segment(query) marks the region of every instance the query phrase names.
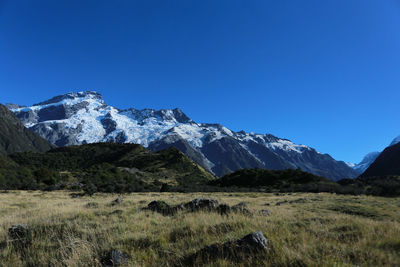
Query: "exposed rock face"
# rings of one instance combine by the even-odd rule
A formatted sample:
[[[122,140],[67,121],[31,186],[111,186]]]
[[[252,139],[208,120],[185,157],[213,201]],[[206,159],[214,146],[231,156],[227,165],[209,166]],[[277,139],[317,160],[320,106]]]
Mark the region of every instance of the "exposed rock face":
[[[58,96],[30,107],[22,107],[15,105],[8,106],[23,123],[27,127],[57,146],[62,146],[101,142],[136,143],[155,151],[171,147],[177,147],[190,158],[210,172],[220,176],[245,168],[260,168],[275,169],[300,168],[305,171],[335,180],[343,178],[354,178],[358,173],[343,162],[335,160],[327,154],[322,154],[310,147],[303,145],[297,145],[288,140],[276,137],[269,134],[258,134],[232,131],[219,124],[200,124],[193,121],[179,109],[163,110],[144,109],[140,110],[133,109],[121,110],[107,105],[99,93],[89,92],[70,93]]]

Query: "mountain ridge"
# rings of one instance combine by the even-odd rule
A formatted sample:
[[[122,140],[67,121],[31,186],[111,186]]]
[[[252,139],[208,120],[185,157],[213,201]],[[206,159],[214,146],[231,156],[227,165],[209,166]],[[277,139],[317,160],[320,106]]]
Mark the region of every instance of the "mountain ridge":
[[[220,124],[197,123],[191,119],[180,109],[144,109],[140,110],[132,108],[122,110],[106,104],[101,94],[93,91],[87,91],[56,96],[29,107],[23,107],[15,106],[11,109],[18,118],[29,128],[52,143],[61,146],[75,145],[101,142],[134,143],[140,144],[155,151],[173,146],[177,147],[207,170],[219,176],[244,168],[293,169],[299,168],[306,171],[335,180],[354,177],[358,174],[344,162],[335,160],[327,154],[322,154],[308,146],[295,144],[287,139],[279,138],[270,134],[259,134],[233,131]]]

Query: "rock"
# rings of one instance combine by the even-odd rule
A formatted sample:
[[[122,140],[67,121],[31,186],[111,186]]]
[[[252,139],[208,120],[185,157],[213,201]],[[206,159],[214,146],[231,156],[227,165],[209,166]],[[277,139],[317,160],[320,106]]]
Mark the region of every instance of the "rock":
[[[231,207],[229,205],[225,204],[220,204],[217,208],[218,212],[222,215],[226,215],[231,212]]]
[[[245,214],[246,215],[250,215],[248,216],[252,215],[252,213],[249,209],[246,203],[242,202],[240,203],[239,203],[231,207],[232,211]]]
[[[261,209],[260,214],[266,216],[270,216],[271,214],[272,213],[268,210],[262,210]]]
[[[119,250],[112,250],[108,252],[107,252],[105,256],[102,259],[102,263],[104,267],[119,266],[123,265],[124,264],[128,261],[129,256],[125,253]]]
[[[238,245],[244,249],[244,248],[249,249],[249,252],[253,252],[260,251],[268,249],[268,241],[264,236],[261,231],[257,231],[250,234],[242,238],[235,241]]]
[[[86,204],[85,207],[88,208],[98,208],[99,206],[100,205],[96,202],[90,202]]]
[[[151,201],[145,209],[160,213],[165,216],[170,216],[175,215],[178,211],[183,209],[183,207],[184,206],[180,205],[173,207],[169,206],[166,202],[162,201]]]
[[[30,229],[24,224],[19,224],[15,225],[12,225],[8,230],[8,234],[12,242],[14,242],[14,244],[22,245],[26,246],[31,244],[32,242],[32,235]]]
[[[280,206],[280,205],[288,203],[288,201],[284,200],[286,201],[281,201],[276,203],[276,206]]]
[[[170,208],[170,207],[166,202],[162,201],[158,200],[160,201],[153,201],[148,204],[147,209],[154,211],[159,212],[165,209]]]
[[[121,204],[122,203],[122,199],[123,198],[119,197],[112,202],[115,204]]]
[[[219,203],[217,200],[204,198],[197,198],[185,204],[184,205],[185,208],[193,211],[204,210],[216,210],[217,206],[218,208]]]
[[[189,256],[185,260],[185,265],[196,265],[196,263],[204,263],[217,260],[219,258],[229,258],[238,261],[246,259],[250,256],[254,258],[261,254],[269,248],[269,242],[264,236],[261,231],[257,231],[259,232],[254,232],[247,235],[242,238],[235,240],[226,242],[222,244],[218,243],[207,246],[203,248],[197,252]]]

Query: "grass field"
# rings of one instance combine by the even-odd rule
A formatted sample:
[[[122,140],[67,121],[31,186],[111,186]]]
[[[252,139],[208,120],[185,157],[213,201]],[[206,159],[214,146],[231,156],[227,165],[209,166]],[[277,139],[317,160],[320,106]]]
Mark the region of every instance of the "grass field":
[[[185,257],[207,245],[239,238],[251,232],[261,230],[270,243],[270,249],[256,261],[246,258],[239,262],[233,262],[228,259],[219,259],[206,264],[209,266],[400,266],[400,198],[386,198],[363,196],[344,196],[324,193],[318,194],[303,194],[223,193],[200,193],[190,194],[168,193],[134,193],[121,196],[124,201],[120,204],[111,204],[118,195],[104,194],[74,198],[67,192],[38,192],[14,191],[0,193],[0,266],[101,266],[101,255],[111,249],[118,249],[125,252],[130,256],[127,266],[182,266]],[[255,215],[233,214],[225,216],[213,212],[179,213],[173,216],[164,216],[154,212],[140,210],[153,200],[163,200],[170,204],[177,204],[189,201],[197,197],[210,197],[231,205],[245,201]],[[12,224],[24,223],[32,230],[33,243],[26,249],[18,248],[8,236],[8,229]],[[261,214],[260,210],[270,210],[270,216]]]

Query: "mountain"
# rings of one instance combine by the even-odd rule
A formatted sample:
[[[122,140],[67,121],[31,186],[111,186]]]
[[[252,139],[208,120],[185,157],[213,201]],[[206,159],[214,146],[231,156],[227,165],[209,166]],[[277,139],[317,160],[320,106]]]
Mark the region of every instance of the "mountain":
[[[395,138],[394,138],[392,142],[391,142],[389,146],[390,146],[400,143],[400,136],[399,136]]]
[[[369,166],[375,161],[380,154],[382,152],[379,152],[375,151],[377,152],[372,152],[367,154],[360,163],[352,165],[351,167],[359,174],[360,174],[364,173]],[[400,136],[398,136],[391,142],[389,146],[391,146],[400,143]]]
[[[4,155],[13,153],[17,152],[30,151],[43,152],[48,150],[52,148],[52,145],[47,141],[35,133],[27,129],[15,115],[5,106],[0,104],[0,154]]]
[[[247,133],[243,131],[235,132],[219,124],[196,123],[183,113],[180,109],[164,110],[145,109],[139,110],[133,108],[121,110],[106,104],[102,96],[96,92],[83,92],[61,95],[29,107],[9,106],[24,125],[57,146],[64,146],[103,142],[130,143],[140,144],[149,149],[156,151],[170,147],[177,147],[189,157],[207,170],[219,176],[227,174],[243,168],[263,168],[280,170],[289,168],[293,169],[300,168],[304,171],[335,180],[354,177],[358,174],[343,161],[337,161],[327,154],[321,154],[311,147],[295,144],[289,140],[276,137],[270,134],[263,134]]]
[[[377,176],[400,175],[400,143],[397,143],[386,148],[377,158],[367,169],[360,177],[372,177]]]
[[[380,152],[372,152],[368,154],[367,154],[360,163],[354,165],[353,168],[355,170],[359,173],[361,174],[362,173],[373,163],[380,154]]]

